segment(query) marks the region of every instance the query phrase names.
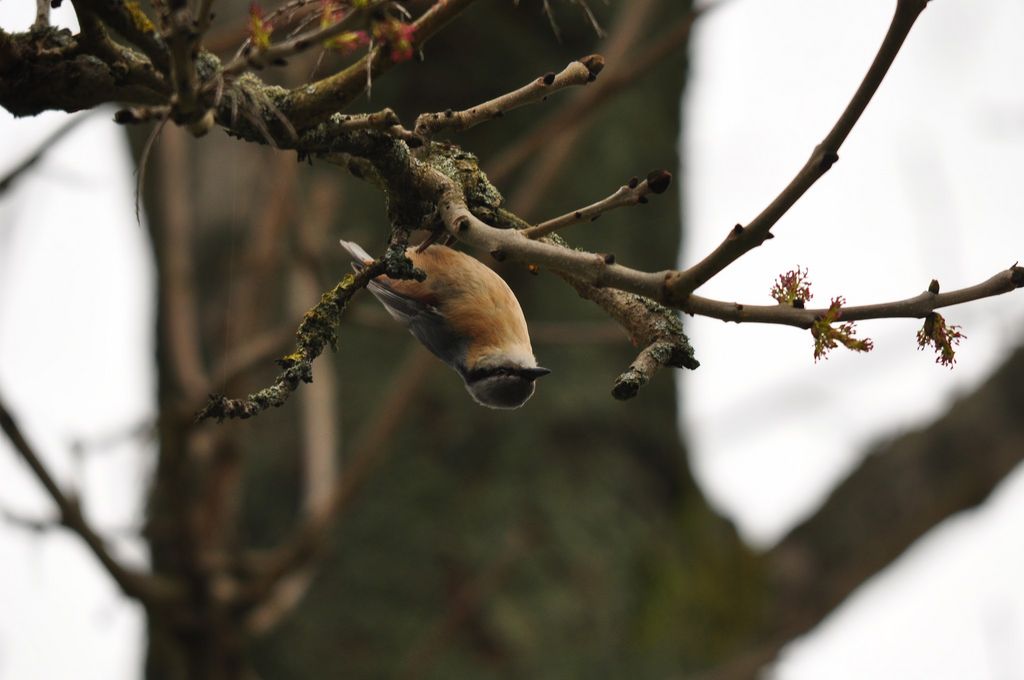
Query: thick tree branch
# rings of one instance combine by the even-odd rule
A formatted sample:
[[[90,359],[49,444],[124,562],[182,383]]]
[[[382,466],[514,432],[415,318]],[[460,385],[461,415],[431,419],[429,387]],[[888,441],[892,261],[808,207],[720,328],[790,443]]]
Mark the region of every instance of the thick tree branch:
[[[114,101],[124,101],[140,104],[155,105],[166,102],[168,94],[162,80],[149,63],[130,50],[113,49],[116,54],[110,61],[84,52],[82,45],[65,31],[50,28],[40,32],[9,34],[0,29],[0,104],[16,116],[34,115],[46,110],[78,111]]]
[[[170,69],[170,61],[167,48],[157,29],[141,9],[137,3],[103,0],[72,0],[77,14],[81,21],[84,15],[93,15],[120,35],[146,55],[153,67],[167,74]]]
[[[694,291],[744,254],[772,237],[770,230],[819,178],[825,174],[838,159],[838,151],[876,92],[921,12],[925,9],[929,0],[897,0],[896,10],[888,31],[878,52],[865,77],[832,129],[815,149],[802,169],[768,207],[745,227],[738,224],[715,250],[691,268],[671,274],[665,282],[672,301],[681,303]]]

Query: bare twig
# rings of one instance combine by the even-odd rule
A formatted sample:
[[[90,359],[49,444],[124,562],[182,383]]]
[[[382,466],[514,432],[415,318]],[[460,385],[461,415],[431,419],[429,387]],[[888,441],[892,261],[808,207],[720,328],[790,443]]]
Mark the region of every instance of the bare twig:
[[[641,81],[644,76],[652,72],[665,57],[686,45],[690,28],[697,14],[707,10],[693,10],[666,31],[652,44],[634,57],[632,53],[641,48],[648,41],[638,42],[648,17],[656,4],[650,0],[635,0],[627,6],[623,6],[609,39],[601,48],[609,66],[594,86],[581,90],[526,135],[510,144],[487,164],[488,175],[495,182],[502,182],[526,162],[533,159],[555,139],[561,145],[572,147],[579,133],[604,102],[609,101],[615,94]],[[516,207],[519,200],[514,199],[509,202]],[[567,133],[572,141],[563,141]]]
[[[599,55],[593,54],[572,62],[558,74],[551,72],[537,78],[521,88],[465,110],[422,114],[417,118],[414,129],[416,133],[424,136],[447,130],[460,131],[468,129],[488,120],[502,117],[507,111],[545,99],[551,94],[567,87],[584,85],[595,80],[604,66],[604,58]]]
[[[865,77],[832,129],[815,149],[804,166],[780,194],[748,226],[736,225],[717,248],[694,266],[681,272],[675,272],[666,279],[666,287],[673,300],[682,302],[694,291],[744,254],[772,237],[770,230],[819,178],[825,174],[838,159],[838,151],[871,100],[920,14],[926,7],[928,0],[897,0],[896,10],[886,36]]]
[[[597,287],[611,287],[639,294],[654,299],[661,298],[661,285],[667,272],[649,273],[616,264],[613,256],[578,251],[543,241],[528,239],[521,230],[501,229],[490,226],[478,218],[468,209],[459,187],[449,178],[437,170],[430,168],[424,171],[424,181],[435,186],[434,193],[439,196],[439,212],[448,232],[477,251],[489,253],[498,261],[510,258],[529,264],[544,266],[556,271],[569,274],[589,285]]]
[[[126,595],[151,604],[162,602],[178,596],[178,589],[171,583],[160,577],[128,569],[111,554],[103,541],[86,519],[76,497],[64,494],[37,454],[24,437],[17,424],[0,398],[0,426],[15,449],[30,468],[56,505],[60,514],[59,523],[82,537],[90,550]]]
[[[641,182],[635,177],[611,195],[591,205],[523,230],[522,233],[529,238],[535,239],[576,223],[595,220],[606,212],[620,207],[647,203],[647,195],[664,193],[671,181],[672,174],[662,169],[650,172],[646,179]]]

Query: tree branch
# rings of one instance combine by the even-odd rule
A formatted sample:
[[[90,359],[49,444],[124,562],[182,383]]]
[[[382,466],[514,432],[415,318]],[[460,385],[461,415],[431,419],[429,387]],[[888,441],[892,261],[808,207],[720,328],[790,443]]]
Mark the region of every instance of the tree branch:
[[[465,110],[456,112],[450,110],[443,112],[421,114],[416,120],[414,129],[415,133],[426,136],[447,130],[460,131],[468,129],[488,120],[502,117],[506,112],[547,98],[551,94],[567,87],[583,85],[593,82],[604,67],[604,59],[599,55],[593,54],[572,62],[558,74],[550,72],[516,90]]]
[[[817,146],[804,166],[780,194],[748,226],[737,225],[717,248],[694,266],[681,272],[674,272],[666,279],[666,287],[672,301],[683,302],[690,294],[744,254],[772,237],[770,230],[819,178],[825,174],[838,159],[838,151],[876,92],[921,12],[925,9],[929,0],[897,0],[895,13],[885,38],[868,72],[847,106],[823,141]]]
[[[980,284],[944,293],[926,291],[916,296],[898,301],[858,306],[842,307],[840,318],[843,322],[887,318],[923,318],[937,309],[1004,294],[1024,286],[1024,268],[1015,264],[1008,269],[1000,272]],[[828,309],[803,309],[783,304],[773,305],[749,305],[719,301],[692,295],[682,308],[685,312],[739,323],[750,322],[789,325],[807,329],[828,313]]]
[[[635,177],[611,195],[586,207],[522,230],[523,234],[529,238],[535,239],[576,223],[587,221],[594,221],[604,213],[620,207],[648,203],[647,194],[662,194],[668,187],[671,181],[672,175],[663,169],[650,172],[642,183]]]
[[[29,467],[57,506],[60,514],[60,524],[80,536],[94,555],[126,595],[138,599],[147,604],[160,604],[177,598],[180,594],[176,585],[166,579],[126,568],[109,552],[105,544],[85,518],[77,498],[63,493],[25,437],[0,397],[0,426],[17,452]]]

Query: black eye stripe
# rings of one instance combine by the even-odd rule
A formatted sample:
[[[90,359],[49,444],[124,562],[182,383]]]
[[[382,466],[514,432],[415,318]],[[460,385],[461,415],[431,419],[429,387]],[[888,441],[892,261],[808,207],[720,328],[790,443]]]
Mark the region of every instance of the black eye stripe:
[[[467,383],[472,383],[486,378],[498,376],[511,376],[523,378],[527,377],[527,372],[522,369],[511,367],[493,367],[491,368],[483,368],[475,369],[466,373],[465,379]]]

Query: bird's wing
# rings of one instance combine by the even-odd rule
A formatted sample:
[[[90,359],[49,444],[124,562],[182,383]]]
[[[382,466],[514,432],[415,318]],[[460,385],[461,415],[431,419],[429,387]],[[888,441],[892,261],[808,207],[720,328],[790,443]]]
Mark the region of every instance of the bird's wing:
[[[378,281],[371,281],[367,288],[383,305],[392,317],[403,323],[418,340],[440,359],[461,373],[465,372],[465,361],[467,350],[467,342],[465,338],[455,333],[446,319],[434,306],[400,294],[386,284]]]
[[[412,293],[419,292],[421,288],[418,282],[393,281],[373,279],[367,285],[367,289],[377,298],[392,317],[406,326],[414,336],[436,356],[461,374],[465,374],[465,362],[468,345],[465,338],[455,333],[446,319],[428,300],[418,299]],[[341,244],[353,260],[352,267],[357,271],[373,259],[362,247],[353,242],[341,240]],[[398,289],[407,289],[408,294]]]

